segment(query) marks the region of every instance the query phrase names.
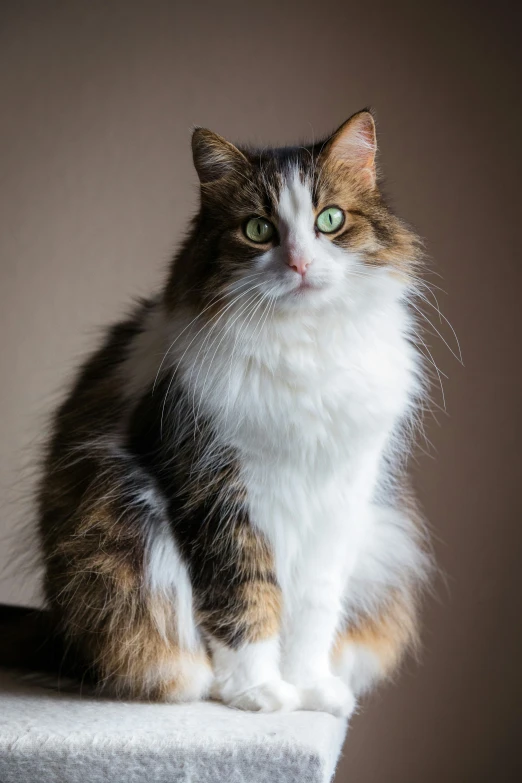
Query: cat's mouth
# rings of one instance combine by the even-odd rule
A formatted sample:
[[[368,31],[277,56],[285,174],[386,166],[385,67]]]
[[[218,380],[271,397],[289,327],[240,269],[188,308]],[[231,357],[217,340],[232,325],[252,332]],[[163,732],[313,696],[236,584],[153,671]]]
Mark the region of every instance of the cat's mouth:
[[[292,290],[290,294],[294,296],[304,296],[312,292],[316,292],[322,290],[325,286],[318,283],[310,280],[304,277]]]
[[[308,302],[312,303],[315,299],[322,299],[327,292],[333,287],[330,282],[326,280],[305,276],[304,278],[297,280],[289,278],[279,282],[272,288],[268,288],[267,293],[274,295],[276,299],[289,304],[299,302]]]

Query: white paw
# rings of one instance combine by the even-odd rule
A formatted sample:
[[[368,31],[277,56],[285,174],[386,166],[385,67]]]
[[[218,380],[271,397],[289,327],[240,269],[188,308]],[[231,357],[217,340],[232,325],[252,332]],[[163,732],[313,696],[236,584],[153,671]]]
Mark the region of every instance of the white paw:
[[[301,689],[301,708],[307,710],[324,711],[338,717],[350,717],[356,706],[356,699],[351,689],[338,677],[333,676],[329,676],[314,682],[310,685]]]
[[[298,709],[300,705],[299,691],[296,687],[280,679],[264,683],[235,694],[231,693],[221,694],[222,700],[231,707],[244,710],[260,712],[291,711]]]

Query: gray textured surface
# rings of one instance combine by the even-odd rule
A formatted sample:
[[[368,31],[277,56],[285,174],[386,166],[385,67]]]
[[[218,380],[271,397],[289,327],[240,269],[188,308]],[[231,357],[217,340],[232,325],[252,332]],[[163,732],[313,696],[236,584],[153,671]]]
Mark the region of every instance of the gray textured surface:
[[[266,715],[239,712],[211,703],[173,705],[121,702],[70,692],[59,692],[19,680],[15,675],[0,672],[0,783],[168,783],[298,783],[322,783],[331,780],[345,733],[345,722],[324,713],[303,712]]]

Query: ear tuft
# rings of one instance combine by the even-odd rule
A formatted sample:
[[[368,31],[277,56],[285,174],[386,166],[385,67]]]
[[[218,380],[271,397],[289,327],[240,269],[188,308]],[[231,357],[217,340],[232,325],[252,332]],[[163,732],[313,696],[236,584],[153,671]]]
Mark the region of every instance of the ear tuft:
[[[234,173],[239,167],[243,168],[248,164],[244,155],[232,144],[217,134],[207,129],[197,127],[194,131],[192,137],[192,147],[194,164],[201,183],[203,184],[224,178]]]
[[[348,166],[367,180],[373,188],[376,182],[375,159],[377,148],[375,122],[371,113],[367,109],[357,113],[350,118],[334,133],[324,151],[325,156],[334,163]]]

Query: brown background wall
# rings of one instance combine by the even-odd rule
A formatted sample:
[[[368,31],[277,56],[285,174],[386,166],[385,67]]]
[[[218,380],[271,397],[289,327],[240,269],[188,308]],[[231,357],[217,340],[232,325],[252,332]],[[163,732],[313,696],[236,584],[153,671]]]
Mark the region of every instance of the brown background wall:
[[[438,560],[447,577],[427,606],[422,667],[409,666],[397,685],[382,690],[354,721],[337,780],[370,783],[516,781],[517,718],[520,714],[520,458],[520,197],[522,120],[520,106],[520,19],[507,3],[330,3],[318,2],[210,3],[95,1],[2,2],[0,6],[0,477],[2,538],[0,600],[37,600],[35,577],[17,576],[6,545],[27,514],[20,496],[30,488],[19,467],[32,455],[44,417],[75,361],[94,340],[93,329],[121,312],[130,295],[145,293],[161,281],[164,266],[194,206],[197,191],[188,150],[191,125],[206,124],[228,137],[264,144],[319,136],[368,103],[377,109],[382,161],[396,206],[425,239],[448,294],[439,300],[461,340],[466,368],[460,367],[439,339],[429,338],[435,360],[450,377],[444,381],[448,415],[426,420],[433,456],[421,458],[417,472],[421,496],[433,526]],[[449,341],[450,329],[434,321]]]

